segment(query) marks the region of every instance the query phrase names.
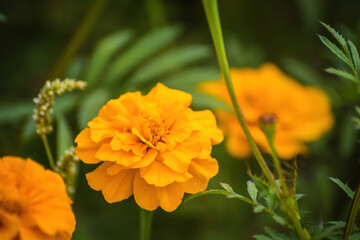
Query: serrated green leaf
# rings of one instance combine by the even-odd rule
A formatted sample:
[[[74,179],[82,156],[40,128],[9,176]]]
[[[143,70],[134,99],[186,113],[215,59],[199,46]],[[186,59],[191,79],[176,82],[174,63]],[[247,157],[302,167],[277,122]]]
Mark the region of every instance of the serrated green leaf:
[[[0,124],[3,123],[13,123],[21,120],[25,117],[27,116],[31,116],[34,108],[35,108],[35,104],[31,103],[30,101],[26,101],[26,102],[13,103],[0,106]]]
[[[113,63],[110,67],[107,80],[109,82],[113,82],[120,79],[125,75],[129,73],[135,66],[147,58],[165,47],[176,39],[180,35],[181,29],[179,26],[169,26],[162,28],[158,29],[148,34],[140,39],[124,53],[119,56]]]
[[[272,215],[272,217],[275,221],[281,225],[285,225],[286,223],[285,219],[281,217],[280,216],[275,214],[276,215]]]
[[[350,49],[350,53],[352,58],[353,64],[355,68],[355,69],[358,73],[360,69],[360,61],[359,54],[355,46],[352,42],[353,41],[348,40],[347,42]]]
[[[57,159],[60,159],[64,154],[66,149],[67,150],[68,149],[73,145],[74,139],[72,132],[64,116],[63,115],[59,115],[56,117],[57,121],[56,142],[57,147],[57,151],[56,156],[57,154]]]
[[[220,182],[220,186],[226,190],[227,192],[235,194],[235,191],[234,193],[233,189],[229,184]]]
[[[324,23],[320,21],[320,22],[333,36],[339,43],[343,48],[345,51],[349,51],[348,50],[346,46],[346,42],[344,38],[334,29],[325,23]]]
[[[288,237],[274,230],[269,227],[266,227],[264,228],[266,233],[274,240],[291,240]]]
[[[110,60],[118,50],[122,48],[132,37],[132,32],[128,30],[122,30],[108,36],[103,39],[98,43],[94,52],[93,53],[87,68],[87,74],[85,75],[85,79],[89,85],[96,81],[99,77]]]
[[[78,124],[80,129],[81,129],[85,128],[88,122],[97,115],[100,108],[109,100],[110,94],[106,89],[102,88],[100,88],[85,96],[81,101],[78,113]]]
[[[341,182],[339,179],[330,177],[329,176],[330,180],[331,180],[339,186],[351,199],[354,197],[354,192],[350,189],[348,185]]]
[[[334,44],[327,38],[323,36],[319,35],[319,37],[322,42],[327,48],[348,65],[351,67],[353,66],[352,64],[346,55]]]
[[[253,237],[257,240],[272,240],[272,239],[264,235],[254,235]]]
[[[356,83],[359,83],[357,79],[351,74],[345,71],[337,69],[331,68],[327,68],[325,71],[332,74],[336,75],[343,78],[347,79]]]
[[[256,205],[258,206],[254,206],[253,211],[255,213],[259,213],[266,209],[265,207],[261,205]]]
[[[156,57],[139,69],[137,71],[135,74],[129,81],[130,84],[141,84],[154,79],[175,70],[194,62],[201,60],[209,56],[211,52],[209,47],[205,46],[186,46],[171,50],[166,52]]]
[[[249,180],[248,182],[247,180],[247,190],[249,194],[249,195],[254,202],[257,202],[257,197],[258,189],[256,187],[255,183]]]

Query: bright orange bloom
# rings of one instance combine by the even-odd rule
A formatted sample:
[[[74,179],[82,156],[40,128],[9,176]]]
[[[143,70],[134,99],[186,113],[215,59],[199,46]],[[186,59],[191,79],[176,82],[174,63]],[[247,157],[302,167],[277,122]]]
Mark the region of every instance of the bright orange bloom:
[[[166,211],[170,212],[175,210],[181,203],[184,193],[196,193],[206,189],[209,179],[218,173],[218,165],[216,160],[210,156],[212,145],[220,143],[223,139],[222,132],[217,128],[215,118],[211,111],[194,111],[189,108],[192,98],[190,94],[178,90],[170,89],[159,83],[146,95],[142,96],[140,92],[127,93],[116,99],[110,100],[106,105],[102,107],[99,113],[77,137],[75,141],[77,143],[76,154],[83,162],[91,164],[103,162],[98,168],[86,175],[89,185],[94,189],[103,193],[105,200],[111,203],[121,201],[133,195],[137,204],[142,208],[150,211],[154,210],[159,206]]]
[[[334,121],[328,96],[321,90],[317,88],[309,86],[303,86],[290,77],[281,72],[274,64],[265,64],[257,69],[232,69],[230,71],[237,99],[241,107],[250,130],[257,144],[265,151],[270,152],[265,136],[258,125],[259,117],[266,115],[275,115],[277,127],[275,138],[275,147],[280,158],[286,159],[290,159],[299,153],[306,153],[308,150],[304,142],[308,142],[315,141],[332,128]],[[251,151],[244,134],[238,122],[234,113],[223,109],[217,109],[215,112],[219,120],[220,125],[227,137],[226,145],[228,150],[233,156],[242,158],[247,157],[251,154]],[[224,80],[218,81],[211,81],[200,84],[201,91],[208,93],[223,101],[231,107],[231,103]]]
[[[45,169],[39,164],[28,158],[27,160],[17,157],[6,156],[0,159],[0,239],[5,240],[70,240],[75,227],[75,218],[70,205],[71,201],[67,195],[65,185],[60,175]]]

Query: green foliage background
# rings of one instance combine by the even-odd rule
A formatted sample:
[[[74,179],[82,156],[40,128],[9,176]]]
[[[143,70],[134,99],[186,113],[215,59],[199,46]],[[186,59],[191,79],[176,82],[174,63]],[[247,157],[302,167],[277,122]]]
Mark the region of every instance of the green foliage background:
[[[355,116],[354,105],[360,105],[360,98],[351,82],[338,78],[323,71],[328,67],[344,68],[319,40],[317,33],[328,36],[318,20],[328,23],[341,32],[360,49],[360,20],[358,13],[360,2],[356,0],[348,0],[341,2],[334,0],[284,0],[270,1],[259,0],[247,1],[227,0],[219,2],[220,13],[229,61],[232,67],[257,66],[266,61],[274,62],[286,72],[302,83],[314,85],[325,90],[331,98],[336,121],[334,129],[319,141],[310,144],[312,154],[308,157],[298,159],[299,170],[298,191],[307,195],[300,201],[300,208],[308,212],[305,218],[319,223],[334,220],[345,221],[350,202],[346,195],[328,177],[336,177],[347,183],[353,190],[359,179],[359,134],[350,118]],[[220,102],[197,92],[195,86],[198,82],[217,79],[219,75],[216,59],[201,2],[190,0],[173,1],[157,0],[133,0],[113,1],[109,0],[74,57],[67,65],[66,71],[59,78],[69,77],[88,81],[89,86],[85,91],[71,93],[56,99],[54,115],[56,130],[50,137],[50,142],[59,157],[75,136],[97,112],[100,106],[108,100],[128,91],[140,90],[145,93],[158,81],[193,94],[193,108],[198,109],[222,106]],[[84,0],[72,1],[48,1],[26,2],[4,1],[0,2],[0,132],[0,155],[15,155],[33,158],[48,167],[45,153],[40,139],[35,133],[31,117],[34,106],[32,101],[46,80],[92,3]],[[226,199],[221,196],[206,196],[187,203],[171,214],[158,210],[154,217],[153,239],[196,239],[205,240],[250,239],[254,234],[263,233],[263,227],[272,220],[265,214],[253,214],[251,207],[233,199]],[[103,198],[101,193],[90,190],[83,175],[96,167],[81,165],[80,177],[74,203],[77,225],[74,239],[138,239],[138,210],[133,199],[109,205]],[[214,147],[213,156],[219,160],[220,172],[210,183],[210,188],[219,188],[219,182],[230,183],[236,192],[245,193],[247,176],[242,161],[229,156],[221,145]],[[272,225],[273,228],[281,230],[280,225]]]

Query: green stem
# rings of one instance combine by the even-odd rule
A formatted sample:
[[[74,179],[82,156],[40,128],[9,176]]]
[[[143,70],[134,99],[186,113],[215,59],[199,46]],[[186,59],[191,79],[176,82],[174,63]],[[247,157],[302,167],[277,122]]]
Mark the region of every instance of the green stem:
[[[280,200],[284,200],[283,203],[284,210],[287,212],[293,223],[295,228],[298,233],[299,237],[303,240],[309,240],[310,237],[306,229],[302,228],[298,217],[294,208],[293,200],[289,198],[281,198],[282,191],[276,183],[275,179],[272,173],[267,165],[254,140],[246,123],[246,121],[237,100],[233,87],[231,80],[230,73],[225,50],[221,27],[218,8],[217,4],[217,0],[202,0],[213,41],[215,48],[221,72],[224,77],[231,101],[235,111],[238,120],[245,134],[250,147],[256,159],[264,174],[273,188],[276,192]]]
[[[55,161],[54,161],[50,146],[49,145],[47,138],[45,134],[41,134],[43,135],[40,135],[44,145],[45,149],[48,159],[50,166],[53,171],[56,171],[55,165]]]
[[[163,1],[164,0],[146,0],[146,7],[149,19],[150,26],[153,30],[154,29],[166,23],[166,17],[165,12],[166,14],[165,7]]]
[[[275,170],[278,175],[281,182],[281,186],[283,191],[285,195],[285,197],[290,197],[290,193],[286,182],[284,177],[280,162],[274,144],[274,134],[266,134],[265,132],[265,135],[269,144],[274,165]]]
[[[48,76],[48,79],[54,79],[62,76],[68,65],[80,47],[84,42],[86,40],[89,33],[97,18],[103,9],[106,4],[108,0],[95,0],[93,4],[82,21],[75,33],[72,37],[56,63]]]
[[[356,218],[357,213],[359,209],[360,203],[360,184],[358,184],[353,200],[349,214],[346,225],[344,233],[344,240],[348,240],[352,232],[353,228]]]
[[[267,165],[257,146],[254,141],[247,125],[241,109],[238,103],[233,87],[231,80],[230,73],[225,50],[221,27],[218,9],[217,0],[202,0],[212,37],[216,52],[222,75],[224,76],[225,81],[230,97],[233,106],[238,120],[246,136],[247,140],[254,155],[263,172],[270,183],[273,187],[278,188],[275,179]]]
[[[140,209],[140,240],[150,240],[151,234],[151,230],[153,214],[153,211],[148,211],[141,208]]]

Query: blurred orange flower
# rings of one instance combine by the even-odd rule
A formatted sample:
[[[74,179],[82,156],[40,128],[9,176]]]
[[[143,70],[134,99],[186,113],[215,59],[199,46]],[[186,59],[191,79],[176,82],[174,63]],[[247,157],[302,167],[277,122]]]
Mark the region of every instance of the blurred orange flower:
[[[290,159],[301,153],[305,153],[309,150],[304,143],[317,140],[325,133],[331,129],[334,123],[334,118],[332,114],[330,102],[327,95],[321,90],[317,88],[308,86],[303,86],[290,77],[286,75],[273,64],[268,63],[263,65],[257,69],[243,68],[245,69],[232,69],[230,71],[237,99],[243,111],[247,123],[255,141],[265,152],[271,152],[265,136],[258,125],[259,117],[266,115],[275,115],[277,127],[275,138],[275,146],[280,158],[285,159]],[[251,153],[250,147],[234,113],[223,109],[216,109],[215,112],[219,120],[219,125],[227,136],[226,146],[231,155],[241,158],[248,157]],[[231,107],[231,103],[224,80],[217,81],[211,81],[203,83],[199,86],[201,91],[210,94],[223,101]]]
[[[24,159],[17,157],[6,156],[0,159],[0,239],[5,240],[70,240],[75,227],[75,218],[70,205],[71,201],[67,196],[65,184],[60,176],[53,172],[44,169],[41,165],[30,159]]]
[[[175,210],[181,203],[184,192],[193,194],[206,189],[209,179],[218,173],[218,165],[216,160],[210,156],[212,145],[220,143],[223,139],[222,132],[217,128],[215,118],[211,111],[194,111],[189,108],[192,98],[190,94],[178,90],[170,89],[159,83],[146,95],[142,96],[140,92],[127,93],[116,99],[110,100],[106,105],[102,107],[99,113],[77,137],[75,141],[77,143],[76,154],[83,162],[91,164],[103,162],[98,168],[86,175],[89,185],[95,190],[102,192],[106,201],[110,203],[121,201],[133,195],[137,204],[142,208],[150,211],[154,210],[159,206],[166,211],[170,212]]]

